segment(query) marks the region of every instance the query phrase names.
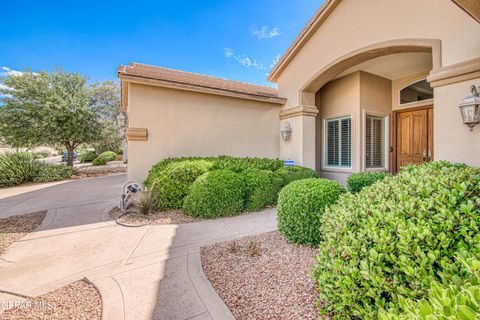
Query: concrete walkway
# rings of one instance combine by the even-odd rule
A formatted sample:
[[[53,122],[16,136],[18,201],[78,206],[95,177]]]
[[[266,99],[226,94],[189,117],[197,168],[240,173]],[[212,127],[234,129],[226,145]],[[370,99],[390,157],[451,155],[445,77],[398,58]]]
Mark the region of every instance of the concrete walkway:
[[[43,224],[34,232],[12,245],[6,254],[0,256],[0,292],[34,296],[48,292],[85,277],[97,286],[102,296],[103,319],[233,319],[231,313],[216,293],[202,271],[199,251],[201,246],[222,241],[275,230],[276,226],[276,214],[273,208],[260,213],[180,225],[154,225],[135,228],[120,226],[109,220],[107,213],[117,199],[124,176],[117,176],[77,181],[33,192],[30,196],[20,195],[21,202],[15,204],[9,197],[0,201],[0,216],[39,210],[39,202],[32,201],[29,197],[42,199],[44,208],[49,210]],[[43,198],[56,195],[56,201]]]

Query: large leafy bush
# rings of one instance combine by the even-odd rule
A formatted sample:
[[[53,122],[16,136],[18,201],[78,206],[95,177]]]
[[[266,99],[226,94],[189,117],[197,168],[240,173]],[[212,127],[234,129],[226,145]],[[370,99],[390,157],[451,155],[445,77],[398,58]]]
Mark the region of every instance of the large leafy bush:
[[[214,170],[205,173],[196,180],[192,185],[188,194],[185,198],[183,206],[183,210],[188,214],[195,217],[210,218],[214,218],[222,216],[228,216],[238,214],[244,209],[245,187],[245,183],[243,177],[239,174],[229,170]]]
[[[95,158],[92,162],[92,165],[95,166],[105,165],[107,164],[107,160],[106,158],[99,157]]]
[[[376,182],[384,179],[385,177],[390,175],[389,173],[381,172],[361,172],[350,175],[347,179],[347,185],[350,192],[355,193],[359,192],[363,188],[371,185]]]
[[[32,181],[37,174],[38,173],[40,164],[31,153],[21,152],[15,153],[8,153],[0,156],[0,187],[6,187],[20,184],[28,181]]]
[[[475,256],[472,254],[464,253],[457,255],[457,259],[461,264],[461,272],[456,275],[455,282],[448,285],[443,285],[437,282],[433,283],[428,295],[428,299],[417,301],[402,299],[399,304],[403,312],[399,314],[395,312],[389,313],[382,311],[379,316],[379,320],[408,320],[412,319],[417,320],[444,319],[465,319],[470,320],[480,319],[480,255]]]
[[[317,172],[311,169],[305,167],[297,166],[293,166],[291,167],[282,167],[280,168],[276,171],[278,175],[282,178],[284,187],[290,183],[290,182],[303,179],[312,178],[318,178],[319,176]]]
[[[418,166],[407,167],[394,177],[387,178],[364,189],[355,195],[349,194],[342,195],[337,203],[326,210],[323,216],[320,231],[323,238],[319,245],[320,250],[314,270],[314,277],[318,284],[320,302],[324,303],[323,311],[332,313],[334,319],[376,319],[381,308],[391,313],[399,310],[402,299],[424,299],[435,280],[445,284],[454,281],[460,267],[454,257],[458,251],[472,252],[480,247],[480,171],[476,168],[442,162],[434,162]]]
[[[256,211],[260,210],[266,206],[275,204],[277,202],[278,194],[282,186],[282,179],[273,172],[266,170],[251,169],[253,170],[245,171],[244,175],[246,184],[246,198],[245,209],[248,211]]]
[[[106,151],[102,153],[98,156],[98,158],[103,159],[107,162],[112,161],[114,161],[116,159],[117,155],[115,152],[111,151]]]
[[[335,203],[340,195],[346,191],[337,181],[324,179],[310,178],[292,182],[282,189],[279,196],[278,203],[278,229],[287,239],[290,242],[301,244],[313,245],[318,244],[322,236],[319,230],[321,217],[326,207],[331,204]]]
[[[210,161],[204,160],[184,160],[180,162],[172,162],[161,171],[154,177],[150,177],[146,185],[149,189],[155,202],[156,208],[158,210],[173,209],[182,207],[183,201],[188,192],[190,185],[201,175],[209,170],[213,165]]]
[[[33,181],[38,182],[49,182],[67,179],[71,177],[75,173],[72,167],[64,165],[42,164],[39,168],[37,175],[33,179]]]

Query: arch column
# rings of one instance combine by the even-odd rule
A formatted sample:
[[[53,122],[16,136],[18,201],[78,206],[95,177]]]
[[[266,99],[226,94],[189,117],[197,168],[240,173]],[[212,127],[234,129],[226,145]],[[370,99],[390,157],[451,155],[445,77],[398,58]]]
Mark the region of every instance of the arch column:
[[[312,105],[301,105],[283,109],[280,113],[280,124],[282,128],[285,126],[285,122],[289,121],[292,132],[291,137],[288,141],[281,141],[280,153],[281,159],[291,159],[295,160],[296,165],[299,165],[310,168],[315,170],[316,165],[315,152],[315,147],[316,143],[315,138],[316,117],[318,113],[318,109],[314,104],[315,100],[315,96],[313,93],[309,98],[307,93],[302,93],[307,95],[304,101],[309,101]]]

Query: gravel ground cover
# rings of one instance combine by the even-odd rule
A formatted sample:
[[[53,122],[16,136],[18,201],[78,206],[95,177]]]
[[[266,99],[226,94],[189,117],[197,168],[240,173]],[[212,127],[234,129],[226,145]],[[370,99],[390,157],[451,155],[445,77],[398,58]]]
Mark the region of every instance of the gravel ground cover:
[[[46,294],[30,299],[20,304],[20,306],[6,310],[0,314],[0,319],[11,320],[43,319],[60,320],[81,320],[101,320],[101,298],[94,286],[86,281],[82,280],[68,285]]]
[[[166,224],[181,224],[195,222],[203,220],[204,219],[196,218],[184,214],[182,210],[168,210],[170,211],[158,212],[153,213],[149,216],[153,224],[163,225]],[[126,215],[120,219],[120,222],[128,224],[142,224],[147,219],[139,217]],[[120,209],[116,207],[110,211],[110,217],[115,221],[122,213]]]
[[[39,212],[31,213],[22,215],[18,215],[0,219],[0,255],[7,249],[7,247],[17,240],[21,238],[35,229],[41,224],[46,215],[46,211],[41,211]]]
[[[310,269],[318,249],[290,244],[277,232],[270,232],[264,234],[247,237],[237,240],[218,243],[201,249],[201,255],[203,270],[215,289],[238,320],[263,319],[317,319],[321,316],[315,306],[317,295],[314,282],[310,276]]]

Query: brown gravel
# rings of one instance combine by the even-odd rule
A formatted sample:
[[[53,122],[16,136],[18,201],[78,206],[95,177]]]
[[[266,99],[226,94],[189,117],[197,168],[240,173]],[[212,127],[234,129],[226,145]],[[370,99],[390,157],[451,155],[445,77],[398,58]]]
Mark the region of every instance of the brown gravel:
[[[26,301],[19,307],[9,309],[0,314],[0,319],[11,320],[41,319],[64,320],[68,319],[83,320],[90,320],[101,319],[101,298],[95,287],[86,281],[82,280],[68,285],[51,292]]]
[[[200,218],[195,218],[184,214],[182,210],[168,210],[170,211],[158,212],[154,212],[149,216],[152,221],[152,224],[162,225],[169,224],[181,224],[195,222],[204,220]],[[132,224],[141,224],[145,222],[145,218],[134,216],[127,215],[123,217],[119,220],[123,223]],[[119,208],[116,207],[110,211],[110,217],[114,220],[118,218],[122,213]]]
[[[203,270],[215,289],[238,320],[251,319],[316,319],[320,317],[319,313],[315,306],[317,295],[315,288],[315,283],[310,276],[310,269],[318,249],[290,244],[277,232],[270,232],[264,234],[242,238],[238,240],[224,242],[201,248],[201,255]]]
[[[21,215],[18,215],[0,219],[0,255],[5,251],[7,247],[17,240],[21,238],[35,229],[41,224],[46,214],[46,211],[42,211],[38,212]]]

